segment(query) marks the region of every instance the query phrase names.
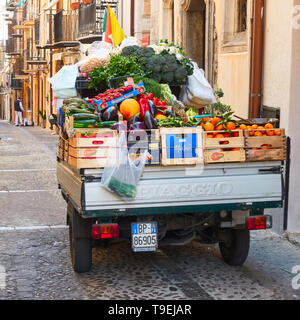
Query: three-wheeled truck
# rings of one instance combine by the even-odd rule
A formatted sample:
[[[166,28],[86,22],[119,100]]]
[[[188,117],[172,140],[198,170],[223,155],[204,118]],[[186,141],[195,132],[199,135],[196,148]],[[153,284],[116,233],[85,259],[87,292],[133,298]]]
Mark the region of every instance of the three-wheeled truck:
[[[272,228],[272,217],[263,213],[265,208],[280,208],[283,204],[283,169],[281,161],[242,163],[224,163],[201,165],[191,167],[181,166],[169,167],[157,166],[145,168],[137,189],[137,197],[131,201],[125,201],[107,190],[101,186],[101,178],[103,169],[75,169],[71,167],[64,161],[58,159],[57,166],[57,175],[59,187],[67,204],[67,222],[69,226],[71,257],[74,270],[79,273],[90,271],[92,264],[92,247],[99,242],[107,243],[111,241],[122,240],[130,242],[134,251],[153,251],[164,245],[184,245],[191,241],[196,241],[207,244],[219,243],[219,247],[224,261],[231,265],[238,266],[244,263],[248,255],[250,240],[249,231]]]

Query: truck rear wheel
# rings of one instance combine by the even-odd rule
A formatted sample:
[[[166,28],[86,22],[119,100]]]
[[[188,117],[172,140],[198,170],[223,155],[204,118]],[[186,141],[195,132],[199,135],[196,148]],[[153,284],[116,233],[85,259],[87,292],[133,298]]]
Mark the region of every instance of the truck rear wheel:
[[[249,230],[243,229],[233,229],[228,231],[228,240],[223,242],[219,242],[219,247],[223,258],[226,263],[233,266],[239,266],[243,265],[246,260],[248,256],[250,244],[250,234]]]
[[[88,272],[91,268],[92,264],[92,243],[91,238],[80,238],[74,237],[72,222],[70,222],[69,225],[69,234],[70,246],[71,260],[74,271],[80,273]]]

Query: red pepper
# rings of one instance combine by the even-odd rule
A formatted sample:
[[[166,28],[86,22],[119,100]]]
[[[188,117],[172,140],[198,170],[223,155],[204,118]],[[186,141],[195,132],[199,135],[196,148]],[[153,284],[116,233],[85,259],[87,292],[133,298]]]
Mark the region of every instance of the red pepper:
[[[148,96],[150,100],[152,100],[154,96],[153,93],[149,92],[151,93],[147,93],[147,97]]]
[[[143,119],[146,112],[149,111],[149,103],[147,99],[146,98],[142,98],[139,100],[140,108],[140,118]]]

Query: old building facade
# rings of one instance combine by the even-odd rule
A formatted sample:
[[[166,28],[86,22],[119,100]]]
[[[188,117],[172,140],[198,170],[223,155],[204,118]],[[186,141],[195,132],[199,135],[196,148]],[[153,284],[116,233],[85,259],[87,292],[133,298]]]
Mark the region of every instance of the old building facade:
[[[300,81],[299,77],[300,63],[300,0],[222,0],[118,0],[109,2],[116,14],[126,36],[135,36],[141,44],[156,43],[165,38],[185,48],[188,55],[204,69],[207,78],[214,88],[222,88],[225,94],[223,102],[232,106],[236,114],[244,118],[266,116],[280,117],[280,126],[287,129],[287,135],[291,137],[291,170],[287,229],[292,232],[300,232],[300,200],[298,196],[300,169],[297,164],[300,160],[300,153],[297,147],[300,143],[299,118],[298,106]],[[53,102],[53,93],[47,79],[51,77],[64,65],[73,64],[79,60],[79,43],[91,43],[97,40],[101,40],[104,11],[107,1],[95,0],[28,0],[21,6],[16,8],[16,4],[11,8],[12,18],[8,23],[8,40],[6,44],[6,51],[9,62],[4,65],[1,75],[2,96],[1,94],[2,116],[14,122],[12,103],[17,95],[21,94],[26,110],[26,115],[35,124],[50,127],[47,119],[50,114],[56,112]]]

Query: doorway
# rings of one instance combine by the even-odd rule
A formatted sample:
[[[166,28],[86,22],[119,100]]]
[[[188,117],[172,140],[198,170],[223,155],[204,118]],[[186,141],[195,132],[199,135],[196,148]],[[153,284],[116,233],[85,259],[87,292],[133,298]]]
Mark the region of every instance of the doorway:
[[[204,0],[193,0],[189,1],[184,1],[183,4],[184,15],[183,16],[183,23],[184,27],[183,29],[185,33],[183,36],[185,46],[187,54],[191,59],[197,63],[200,68],[205,69],[205,63],[206,35],[206,4]]]

